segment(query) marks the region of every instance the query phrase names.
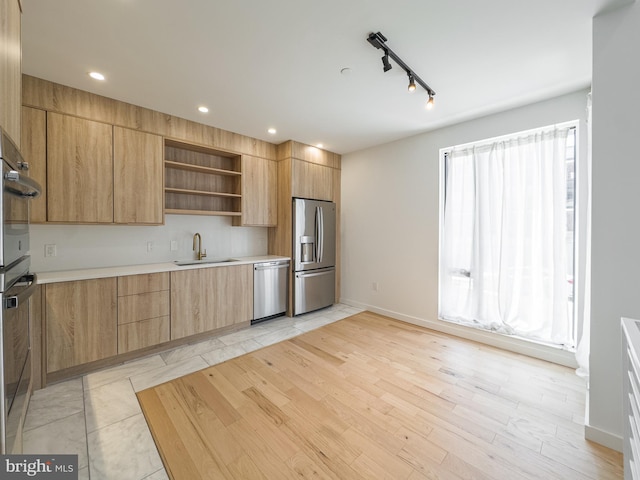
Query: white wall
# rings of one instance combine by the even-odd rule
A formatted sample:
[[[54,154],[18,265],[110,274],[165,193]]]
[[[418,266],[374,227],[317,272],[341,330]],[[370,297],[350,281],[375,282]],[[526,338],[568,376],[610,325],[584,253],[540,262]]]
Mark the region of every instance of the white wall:
[[[448,127],[377,147],[344,155],[342,159],[342,272],[341,301],[365,307],[375,311],[418,323],[422,321],[435,322],[443,329],[451,331],[450,324],[438,321],[439,162],[439,152],[441,148],[577,119],[581,119],[580,130],[584,133],[588,90],[586,89],[553,99]],[[376,293],[371,287],[375,281],[379,285]],[[487,342],[497,341],[494,334]]]
[[[164,226],[31,225],[31,247],[32,271],[41,272],[96,267],[154,263],[193,258],[192,241],[194,233],[199,232],[202,236],[204,249],[207,249],[208,258],[223,258],[267,254],[267,228],[255,227],[233,227],[229,217],[174,215],[166,215]],[[55,244],[57,248],[57,257],[44,257],[46,244]],[[178,251],[171,251],[169,243],[173,240],[177,241]],[[147,242],[152,242],[152,251],[147,253]]]
[[[589,419],[591,438],[597,439],[605,435],[622,436],[621,334],[620,321],[621,316],[640,318],[640,157],[638,143],[640,131],[640,65],[637,58],[640,42],[640,4],[636,3],[593,19],[593,200],[591,337]]]

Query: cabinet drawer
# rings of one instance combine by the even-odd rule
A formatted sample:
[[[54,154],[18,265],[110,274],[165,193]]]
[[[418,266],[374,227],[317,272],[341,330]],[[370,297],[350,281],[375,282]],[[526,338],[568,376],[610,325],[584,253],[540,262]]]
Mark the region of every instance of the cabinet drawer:
[[[121,354],[147,347],[160,344],[169,341],[169,333],[170,329],[169,316],[162,316],[118,326],[118,354]]]
[[[118,277],[118,296],[134,295],[142,293],[155,292],[161,291],[169,289],[169,272],[161,272],[163,273],[144,274]]]
[[[169,291],[161,291],[157,292],[145,293],[137,295],[124,296],[118,298],[118,324],[120,325],[158,317],[166,316],[170,314],[169,299]]]

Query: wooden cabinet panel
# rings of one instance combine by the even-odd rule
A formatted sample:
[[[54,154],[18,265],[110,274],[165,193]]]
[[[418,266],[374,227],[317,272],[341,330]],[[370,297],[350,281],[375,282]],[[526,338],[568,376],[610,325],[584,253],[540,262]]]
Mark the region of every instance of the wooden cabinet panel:
[[[116,355],[117,345],[116,278],[99,279],[47,284],[45,288],[45,300],[47,359],[47,373]]]
[[[154,318],[126,324],[118,326],[118,354],[122,354],[169,341],[170,335],[170,316],[161,316],[163,317]]]
[[[118,297],[118,323],[119,325],[158,317],[170,315],[169,302],[169,291],[161,291],[159,292],[154,292]]]
[[[144,274],[118,277],[118,296],[135,295],[140,293],[155,292],[165,290],[169,290],[170,281],[169,272],[160,272],[162,273]]]
[[[237,266],[204,268],[171,272],[171,340],[176,339],[251,320],[253,307],[253,270],[252,265],[239,265]]]
[[[30,222],[35,223],[44,223],[47,219],[46,203],[47,193],[47,173],[46,154],[47,150],[46,141],[46,113],[45,111],[27,107],[22,107],[22,144],[21,149],[24,159],[28,162],[29,166],[28,175],[42,186],[42,192],[40,196],[32,200],[30,204]]]
[[[160,136],[114,126],[114,149],[113,153],[114,171],[114,222],[128,224],[163,224],[163,140]]]
[[[253,264],[236,266],[210,268],[202,270],[211,271],[212,282],[209,284],[214,292],[215,303],[214,304],[216,319],[215,328],[227,326],[251,320],[253,312]]]
[[[241,223],[234,219],[234,224],[239,224],[247,226],[275,226],[277,222],[277,163],[266,159],[248,156],[242,156],[242,210]]]
[[[21,123],[20,119],[21,111],[22,86],[21,71],[21,16],[19,0],[2,0],[0,4],[0,125],[8,134],[17,146],[21,147]]]
[[[47,203],[48,221],[53,222],[86,223],[113,223],[113,191],[112,126],[106,124],[49,112],[47,119],[47,176],[48,196]]]
[[[292,196],[297,197],[331,201],[333,200],[333,168],[294,159],[292,161]]]

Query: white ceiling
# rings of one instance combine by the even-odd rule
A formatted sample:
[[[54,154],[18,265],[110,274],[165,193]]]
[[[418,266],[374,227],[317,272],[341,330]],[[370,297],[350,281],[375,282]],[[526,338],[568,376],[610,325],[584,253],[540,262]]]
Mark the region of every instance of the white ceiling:
[[[291,139],[310,144],[323,143],[331,152],[346,153],[468,119],[572,91],[591,84],[591,22],[594,14],[626,0],[395,0],[129,0],[23,0],[23,73],[276,143]],[[365,41],[369,33],[380,31],[388,38],[387,45],[436,91],[436,107],[430,111],[425,110],[426,93],[420,88],[412,94],[407,93],[407,76],[394,62],[392,71],[382,73],[381,52]],[[97,82],[86,75],[93,69],[106,74],[106,82]],[[203,115],[196,110],[197,105],[208,105],[210,112]],[[267,134],[268,127],[277,127],[277,135]],[[344,67],[352,69],[349,75],[340,74]]]

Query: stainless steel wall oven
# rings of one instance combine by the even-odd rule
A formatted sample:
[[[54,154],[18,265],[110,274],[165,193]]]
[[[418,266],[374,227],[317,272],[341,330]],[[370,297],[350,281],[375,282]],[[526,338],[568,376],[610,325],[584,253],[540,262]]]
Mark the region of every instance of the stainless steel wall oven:
[[[0,129],[0,156],[2,164],[2,195],[0,201],[0,383],[0,453],[21,453],[21,429],[29,398],[31,371],[29,330],[30,326],[30,312],[29,299],[37,287],[35,274],[30,274],[29,235],[29,199],[36,197],[40,194],[40,186],[23,173],[29,168],[17,148],[5,132]]]

